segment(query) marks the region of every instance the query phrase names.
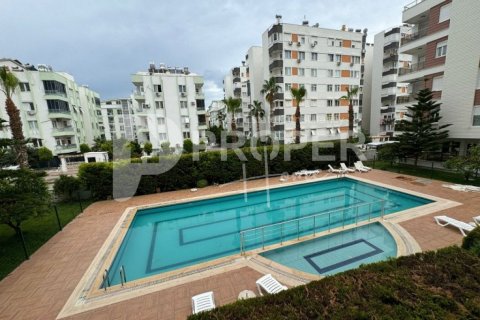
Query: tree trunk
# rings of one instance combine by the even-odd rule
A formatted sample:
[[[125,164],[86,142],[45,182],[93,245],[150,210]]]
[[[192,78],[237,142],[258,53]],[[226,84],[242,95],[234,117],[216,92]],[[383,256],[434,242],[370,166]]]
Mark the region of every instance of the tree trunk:
[[[9,117],[9,122],[13,140],[14,144],[13,147],[16,153],[17,161],[21,168],[28,168],[28,158],[27,149],[25,143],[25,139],[23,134],[22,123],[19,110],[15,105],[13,101],[10,97],[7,97],[6,102],[6,111]]]
[[[237,142],[237,137],[236,126],[235,117],[233,113],[232,114],[231,127],[233,135],[232,140],[234,143]]]
[[[256,120],[257,134],[257,138],[260,138],[260,129],[259,118],[258,114],[255,116]]]
[[[298,144],[300,143],[300,134],[301,130],[300,119],[301,114],[300,113],[300,107],[298,102],[297,105],[295,115],[295,143]]]
[[[353,136],[354,118],[353,103],[351,99],[350,102],[348,112],[349,123],[348,130],[348,138],[350,142],[353,140]]]
[[[270,133],[272,141],[274,137],[274,123],[273,119],[274,111],[273,101],[269,101],[270,107]]]

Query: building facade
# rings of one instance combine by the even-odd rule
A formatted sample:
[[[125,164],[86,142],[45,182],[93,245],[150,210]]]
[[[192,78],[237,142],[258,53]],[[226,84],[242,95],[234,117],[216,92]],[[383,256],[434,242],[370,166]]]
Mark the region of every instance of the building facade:
[[[408,83],[402,83],[398,81],[398,75],[399,71],[410,67],[412,59],[411,55],[399,53],[400,41],[412,31],[410,25],[401,25],[381,32],[375,35],[373,56],[371,68],[372,74],[370,92],[371,96],[369,105],[365,105],[363,121],[368,122],[369,126],[369,133],[374,137],[382,138],[394,135],[396,120],[402,120],[406,111],[404,103],[409,101]]]
[[[162,64],[157,67],[151,63],[147,72],[139,72],[131,76],[135,90],[132,96],[132,102],[135,115],[135,125],[138,142],[142,144],[147,141],[151,142],[154,150],[159,150],[162,143],[169,142],[171,147],[181,148],[185,139],[191,139],[194,144],[206,139],[206,112],[203,89],[204,81],[202,76],[192,73],[186,68],[178,68],[168,67]]]
[[[100,95],[86,86],[79,86],[72,76],[66,73],[53,71],[52,67],[45,65],[32,66],[13,59],[0,59],[0,66],[6,66],[19,79],[19,85],[12,97],[15,104],[20,111],[25,139],[29,139],[34,147],[47,147],[56,155],[80,152],[80,144],[92,145],[95,138],[101,136]],[[11,138],[11,132],[7,127],[0,131],[0,138]],[[0,118],[9,120],[4,106],[0,110]],[[5,98],[4,92],[0,92],[0,101],[4,104]]]
[[[119,139],[125,139],[129,141],[136,141],[137,139],[135,123],[135,117],[133,105],[131,99],[112,99],[101,102],[101,110],[104,132],[105,138],[106,140]]]
[[[410,68],[400,70],[398,81],[409,84],[409,98],[405,98],[406,105],[411,104],[415,94],[419,89],[428,88],[432,90],[434,98],[442,103],[440,111],[441,118],[441,124],[452,124],[449,128],[450,140],[449,144],[444,145],[443,151],[464,154],[469,146],[480,143],[480,68],[479,64],[480,40],[480,21],[477,16],[480,11],[480,1],[474,0],[425,0],[411,3],[404,8],[402,22],[413,25],[411,34],[405,35],[402,39],[399,53],[412,55],[412,62]]]
[[[344,139],[348,137],[348,101],[340,98],[347,93],[347,89],[355,87],[359,88],[359,95],[353,99],[355,118],[354,132],[358,132],[361,106],[363,95],[362,91],[365,68],[366,42],[367,31],[348,29],[344,26],[341,30],[336,30],[320,28],[318,24],[311,26],[305,20],[302,25],[282,23],[281,17],[277,16],[277,23],[264,32],[262,38],[264,69],[264,79],[274,78],[276,82],[281,88],[274,101],[274,127],[272,135],[277,139],[285,143],[293,143],[295,133],[295,102],[290,92],[291,88],[305,87],[307,92],[305,99],[301,104],[301,141],[318,141]],[[267,115],[270,106],[266,103]]]
[[[217,127],[227,128],[228,123],[225,121],[227,121],[226,116],[226,107],[223,101],[221,100],[215,100],[213,101],[212,101],[207,111],[208,125],[210,127],[216,126]]]

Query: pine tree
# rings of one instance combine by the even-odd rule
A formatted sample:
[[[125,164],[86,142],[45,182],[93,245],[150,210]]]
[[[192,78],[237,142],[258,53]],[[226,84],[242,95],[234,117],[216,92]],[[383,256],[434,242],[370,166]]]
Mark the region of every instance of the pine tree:
[[[448,138],[448,130],[444,130],[451,125],[447,124],[440,125],[438,121],[442,118],[440,115],[440,103],[432,100],[432,92],[427,88],[419,91],[416,98],[417,103],[411,106],[407,107],[408,111],[405,115],[407,119],[399,121],[396,128],[402,132],[399,138],[399,147],[403,154],[414,158],[416,167],[419,158],[423,152],[434,151],[439,149],[446,138]]]

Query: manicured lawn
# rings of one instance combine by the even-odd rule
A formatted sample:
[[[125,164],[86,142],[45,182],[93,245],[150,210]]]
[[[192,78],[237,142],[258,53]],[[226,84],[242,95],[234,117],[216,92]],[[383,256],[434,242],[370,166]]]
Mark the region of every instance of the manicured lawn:
[[[451,247],[444,249],[418,254],[368,265],[285,291],[278,294],[240,301],[219,308],[212,311],[190,316],[189,320],[212,319],[219,320],[294,319],[480,319],[480,258],[460,247]]]
[[[34,217],[22,223],[22,228],[28,250],[31,255],[34,252],[59,231],[57,220],[53,208],[50,213],[39,217]],[[18,237],[12,229],[5,225],[0,225],[0,280],[6,276],[20,264],[25,258],[21,243]],[[74,217],[80,213],[80,206],[78,202],[62,203],[57,204],[58,211],[61,223],[64,226],[71,221]],[[89,205],[92,201],[82,201],[83,208]]]
[[[392,165],[389,161],[375,161],[374,164],[372,160],[367,165],[378,169],[388,171],[420,177],[425,178],[443,181],[453,183],[473,185],[480,186],[480,179],[466,181],[461,173],[446,171],[441,170],[422,167],[416,167],[412,165],[406,164],[396,164]]]

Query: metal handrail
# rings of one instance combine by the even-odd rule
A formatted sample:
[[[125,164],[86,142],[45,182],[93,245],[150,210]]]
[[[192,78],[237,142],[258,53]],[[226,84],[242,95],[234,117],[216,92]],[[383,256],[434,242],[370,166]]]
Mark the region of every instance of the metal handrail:
[[[415,0],[411,2],[404,6],[404,10],[402,11],[405,11],[412,8],[420,3],[424,1],[425,0]]]
[[[109,277],[109,270],[107,269],[105,269],[103,274],[103,278],[102,285],[105,291],[106,291],[109,286],[111,285]]]
[[[123,285],[127,282],[126,278],[126,275],[124,265],[121,266],[119,271],[120,275],[121,286],[125,286]]]
[[[297,238],[298,241],[300,238],[300,225],[302,221],[310,220],[313,219],[313,233],[315,236],[316,230],[316,218],[322,216],[328,215],[329,220],[328,225],[328,231],[331,232],[331,217],[332,213],[337,213],[342,212],[342,227],[345,228],[345,210],[356,209],[355,224],[358,224],[358,208],[365,206],[368,206],[368,221],[371,221],[372,206],[377,203],[381,203],[381,218],[384,218],[385,208],[385,203],[388,200],[381,200],[359,204],[346,207],[299,218],[289,220],[245,230],[239,232],[240,238],[240,253],[244,255],[245,249],[245,240],[249,233],[254,233],[256,237],[246,240],[261,238],[262,242],[262,250],[265,246],[265,235],[269,236],[268,229],[266,235],[265,228],[278,228],[270,231],[272,232],[277,232],[280,227],[280,243],[283,244],[284,238],[284,231],[288,229],[288,225],[284,227],[287,224],[293,224],[296,220]],[[261,231],[261,237],[256,236],[257,231]]]

